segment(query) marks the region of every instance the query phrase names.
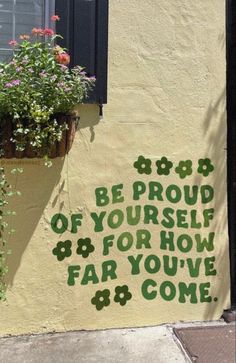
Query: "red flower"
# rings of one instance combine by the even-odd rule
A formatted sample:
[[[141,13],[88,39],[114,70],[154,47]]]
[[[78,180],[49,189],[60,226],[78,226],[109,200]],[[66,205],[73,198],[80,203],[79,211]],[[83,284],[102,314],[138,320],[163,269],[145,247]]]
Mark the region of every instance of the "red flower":
[[[61,52],[63,53],[56,54],[55,57],[56,61],[61,64],[66,65],[70,63],[70,58],[69,54],[65,53],[67,52]]]
[[[60,19],[61,18],[57,15],[53,15],[52,17],[51,15],[51,20],[54,21],[59,21]]]
[[[54,33],[53,29],[49,28],[45,28],[43,32],[44,34],[45,35],[50,36],[54,35]]]
[[[44,34],[44,33],[43,29],[39,28],[33,28],[32,31],[33,36],[34,35],[38,35],[43,36]]]
[[[11,40],[11,42],[10,40],[8,44],[12,46],[16,46],[17,45],[17,41],[13,40]]]

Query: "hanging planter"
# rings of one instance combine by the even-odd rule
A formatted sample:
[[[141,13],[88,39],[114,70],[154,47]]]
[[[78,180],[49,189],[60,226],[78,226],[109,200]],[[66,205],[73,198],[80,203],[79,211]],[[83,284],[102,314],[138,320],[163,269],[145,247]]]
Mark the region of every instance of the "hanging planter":
[[[70,55],[62,48],[54,43],[56,38],[61,36],[55,34],[52,29],[32,28],[32,35],[21,35],[19,41],[13,40],[9,43],[13,48],[14,52],[11,62],[0,64],[0,130],[2,137],[0,148],[4,158],[42,157],[46,160],[60,156],[64,156],[70,149],[73,141],[76,129],[75,115],[73,113],[74,108],[86,99],[88,92],[95,84],[95,77],[88,77],[80,65],[69,69]]]
[[[17,128],[17,123],[13,121],[11,117],[5,117],[2,122],[3,126],[2,137],[2,151],[3,157],[7,159],[12,158],[40,158],[47,154],[50,159],[58,157],[64,157],[70,150],[72,146],[75,136],[76,131],[78,127],[78,123],[79,117],[74,113],[69,114],[56,114],[51,117],[50,121],[57,120],[58,126],[63,128],[61,134],[61,139],[54,142],[47,143],[47,140],[45,140],[44,145],[40,148],[36,148],[31,145],[29,137],[26,141],[24,151],[17,150],[17,140],[13,141],[15,138],[15,132]],[[23,123],[25,128],[29,127],[30,122],[26,118]]]

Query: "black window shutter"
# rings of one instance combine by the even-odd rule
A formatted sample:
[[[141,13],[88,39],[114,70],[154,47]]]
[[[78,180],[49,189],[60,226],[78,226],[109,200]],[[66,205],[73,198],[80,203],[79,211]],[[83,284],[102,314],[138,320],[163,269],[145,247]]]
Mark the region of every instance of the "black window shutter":
[[[86,73],[90,76],[96,75],[96,86],[87,101],[102,104],[107,103],[107,64],[108,42],[108,0],[56,0],[56,5],[55,14],[60,15],[60,20],[57,24],[56,32],[63,36],[64,40],[58,40],[57,43],[68,49],[71,57],[71,66],[80,65],[85,68]]]

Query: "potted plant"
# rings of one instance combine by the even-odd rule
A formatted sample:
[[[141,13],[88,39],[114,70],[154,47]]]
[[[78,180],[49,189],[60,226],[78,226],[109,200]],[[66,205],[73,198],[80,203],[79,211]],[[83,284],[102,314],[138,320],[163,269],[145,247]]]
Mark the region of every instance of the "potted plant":
[[[7,158],[12,157],[44,157],[46,162],[50,158],[58,156],[64,156],[71,146],[76,126],[76,116],[73,111],[76,105],[80,104],[86,97],[89,91],[94,85],[95,77],[88,77],[81,66],[77,66],[69,70],[70,57],[66,50],[55,44],[55,39],[61,36],[54,33],[53,29],[32,28],[32,35],[21,35],[18,41],[13,40],[8,43],[14,48],[11,62],[0,64],[0,119],[2,138],[2,156]],[[55,14],[51,19],[55,21],[60,19]]]

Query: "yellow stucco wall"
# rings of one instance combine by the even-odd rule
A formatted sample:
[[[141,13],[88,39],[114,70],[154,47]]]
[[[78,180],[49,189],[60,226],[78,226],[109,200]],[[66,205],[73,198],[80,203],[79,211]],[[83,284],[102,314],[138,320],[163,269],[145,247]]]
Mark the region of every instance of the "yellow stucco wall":
[[[229,307],[229,272],[226,193],[226,150],[225,79],[225,1],[187,0],[110,0],[109,39],[109,102],[104,108],[104,118],[99,122],[97,106],[80,106],[81,122],[72,149],[67,158],[55,160],[52,168],[46,168],[40,160],[23,160],[24,173],[16,178],[12,176],[12,181],[23,194],[12,202],[18,215],[13,221],[16,233],[10,242],[13,253],[9,258],[7,302],[1,302],[0,335],[34,332],[152,325],[165,322],[218,319],[225,308]],[[62,213],[69,221],[67,231],[61,235],[51,229],[52,216]],[[72,240],[71,255],[58,262],[55,248],[58,241]],[[86,259],[77,253],[77,241],[82,238],[90,238],[94,249]],[[97,291],[109,290],[109,305],[99,310],[91,302]],[[136,225],[130,225],[126,218],[126,209],[130,206],[140,206],[141,216]],[[132,297],[123,306],[117,301],[117,286],[127,285]],[[168,175],[158,175],[156,161],[164,157],[173,163]],[[96,204],[95,189],[102,187],[108,188],[109,204],[99,207],[99,197]],[[186,190],[194,185],[197,192],[197,201],[190,206],[183,197],[184,185]],[[192,161],[191,174],[181,178],[178,170],[179,161]],[[140,155],[150,161],[145,173],[140,174],[134,164]],[[204,177],[198,164],[200,159],[209,159],[214,168]],[[71,233],[71,215],[82,214],[82,224],[76,233]],[[94,231],[95,223],[90,213],[105,214],[102,231]],[[69,267],[80,273],[72,287],[67,284]],[[157,188],[163,188],[162,197],[149,195],[149,182]],[[214,238],[202,252],[197,240],[204,238]],[[160,233],[174,234],[173,243],[165,245]],[[178,264],[172,277],[163,261]],[[166,189],[172,189],[172,199],[178,198],[178,193],[182,193],[181,199],[175,203],[166,194]],[[140,187],[140,200],[133,200],[133,187]],[[104,238],[111,235],[113,243],[106,252]],[[4,164],[9,171],[13,165],[19,165],[20,161],[8,160]],[[112,223],[123,216],[124,220],[118,228],[112,228]],[[122,194],[111,196],[112,186],[123,184],[116,189]],[[130,260],[140,258],[140,265],[133,267],[133,275]],[[113,269],[107,281],[103,268]],[[214,197],[209,194],[209,202],[200,199],[214,190]],[[191,287],[191,293],[188,297],[183,290]],[[127,247],[124,233],[133,246]],[[136,237],[138,229],[139,241],[137,246]],[[70,285],[74,281],[71,274]]]

